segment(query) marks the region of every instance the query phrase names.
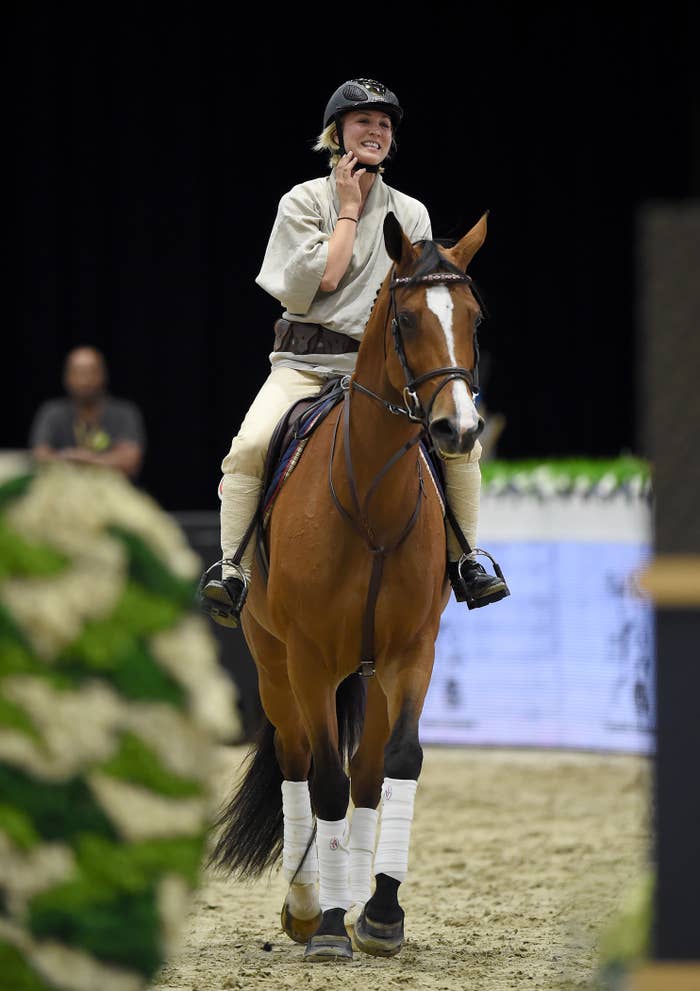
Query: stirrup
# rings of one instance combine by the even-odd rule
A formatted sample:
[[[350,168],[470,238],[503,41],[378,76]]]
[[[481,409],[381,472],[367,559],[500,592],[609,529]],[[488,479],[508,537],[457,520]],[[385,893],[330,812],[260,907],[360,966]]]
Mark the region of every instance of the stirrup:
[[[217,624],[227,628],[237,628],[240,624],[240,614],[247,596],[249,582],[243,569],[233,559],[222,559],[211,566],[204,572],[199,582],[198,595],[202,610]],[[207,579],[211,572],[219,566],[227,566],[235,571],[235,575],[222,579]],[[235,583],[233,590],[230,586],[229,582]]]
[[[480,548],[475,548],[471,555],[463,553],[457,562],[448,562],[448,576],[452,585],[456,600],[460,602],[466,602],[469,609],[479,608],[498,601],[510,595],[510,591],[504,578],[502,570],[491,554]],[[482,565],[478,565],[483,571],[484,577],[489,579],[490,588],[480,595],[476,595],[470,591],[461,573],[462,565],[469,560],[474,564],[478,563],[472,560],[472,555],[485,555],[492,563],[496,577],[489,576]]]

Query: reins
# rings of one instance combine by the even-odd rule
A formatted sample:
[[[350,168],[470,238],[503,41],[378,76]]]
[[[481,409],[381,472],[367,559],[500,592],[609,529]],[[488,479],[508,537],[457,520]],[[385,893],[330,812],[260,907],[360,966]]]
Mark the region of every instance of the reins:
[[[448,383],[455,380],[464,380],[474,395],[478,394],[478,346],[474,332],[474,370],[456,366],[441,367],[415,377],[409,366],[400,329],[395,290],[406,286],[463,283],[473,286],[471,277],[463,273],[441,271],[425,275],[394,278],[390,281],[391,301],[391,325],[393,341],[406,381],[403,393],[404,406],[398,406],[359,383],[351,376],[345,376],[340,383],[344,391],[343,405],[336,420],[332,438],[329,462],[329,486],[332,499],[341,516],[347,521],[364,541],[372,555],[372,568],[369,580],[362,626],[361,659],[358,674],[369,677],[375,673],[374,633],[376,609],[385,558],[403,543],[416,523],[425,493],[420,459],[417,460],[418,478],[418,492],[413,512],[396,540],[388,546],[379,545],[369,520],[369,504],[386,474],[405,454],[429,436],[428,429],[430,415],[437,396]],[[377,402],[392,415],[403,415],[421,427],[416,436],[405,442],[387,461],[373,479],[361,504],[350,449],[350,418],[352,390],[359,391]],[[343,505],[337,494],[332,477],[334,457],[341,418],[343,422],[346,473],[354,514]],[[419,385],[439,377],[445,378],[431,395],[426,410],[422,405],[416,391]],[[472,551],[450,512],[449,516],[466,553]],[[386,331],[385,327],[384,344],[386,358]]]

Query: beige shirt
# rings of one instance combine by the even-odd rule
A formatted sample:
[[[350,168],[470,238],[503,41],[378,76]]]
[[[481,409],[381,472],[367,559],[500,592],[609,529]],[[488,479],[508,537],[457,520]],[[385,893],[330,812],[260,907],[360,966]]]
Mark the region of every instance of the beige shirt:
[[[338,218],[339,202],[336,191],[335,174],[333,170],[329,176],[313,179],[295,186],[281,198],[260,271],[255,282],[283,305],[285,318],[294,321],[317,323],[330,330],[361,340],[373,304],[391,262],[384,245],[383,221],[389,211],[395,214],[408,238],[413,242],[432,238],[430,218],[426,207],[419,201],[388,186],[378,174],[373,184],[358,222],[351,262],[336,290],[326,293],[318,289],[327,263],[328,243]],[[323,375],[347,374],[354,370],[356,353],[340,355],[295,355],[290,352],[271,352],[270,365],[293,367]]]

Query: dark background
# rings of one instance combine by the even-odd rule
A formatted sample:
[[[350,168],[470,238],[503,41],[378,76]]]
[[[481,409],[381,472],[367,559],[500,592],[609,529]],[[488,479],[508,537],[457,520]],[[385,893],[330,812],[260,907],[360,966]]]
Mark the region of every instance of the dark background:
[[[343,80],[359,74],[378,78],[395,90],[405,111],[397,155],[386,171],[386,181],[427,204],[436,237],[459,237],[488,209],[490,234],[471,268],[491,312],[480,339],[491,360],[485,395],[488,407],[508,417],[498,450],[503,458],[644,455],[637,425],[638,383],[636,232],[639,205],[654,200],[679,201],[700,196],[700,152],[698,46],[700,19],[692,3],[666,3],[649,12],[643,5],[553,4],[400,10],[364,6],[336,25],[333,8],[282,25],[271,7],[243,22],[213,6],[162,7],[156,12],[125,7],[17,8],[6,35],[11,79],[7,135],[16,170],[10,210],[15,226],[9,269],[14,315],[4,334],[0,448],[23,449],[38,402],[61,393],[61,364],[69,348],[89,342],[106,352],[114,393],[137,401],[147,422],[148,452],[141,483],[168,509],[218,511],[219,464],[265,374],[279,305],[254,284],[280,196],[293,184],[327,172],[325,158],[311,151],[328,97]]]

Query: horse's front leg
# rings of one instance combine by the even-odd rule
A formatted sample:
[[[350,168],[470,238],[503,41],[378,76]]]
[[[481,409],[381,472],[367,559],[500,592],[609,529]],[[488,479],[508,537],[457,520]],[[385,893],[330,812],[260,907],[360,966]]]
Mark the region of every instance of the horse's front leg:
[[[419,739],[419,722],[432,671],[433,652],[424,647],[401,662],[395,661],[376,674],[386,695],[391,731],[384,752],[384,775],[381,792],[381,809],[378,841],[374,859],[375,890],[356,920],[354,928],[354,944],[366,953],[377,956],[392,956],[399,952],[404,940],[404,913],[398,898],[399,886],[407,877],[411,829],[417,784],[422,766],[423,754]]]

